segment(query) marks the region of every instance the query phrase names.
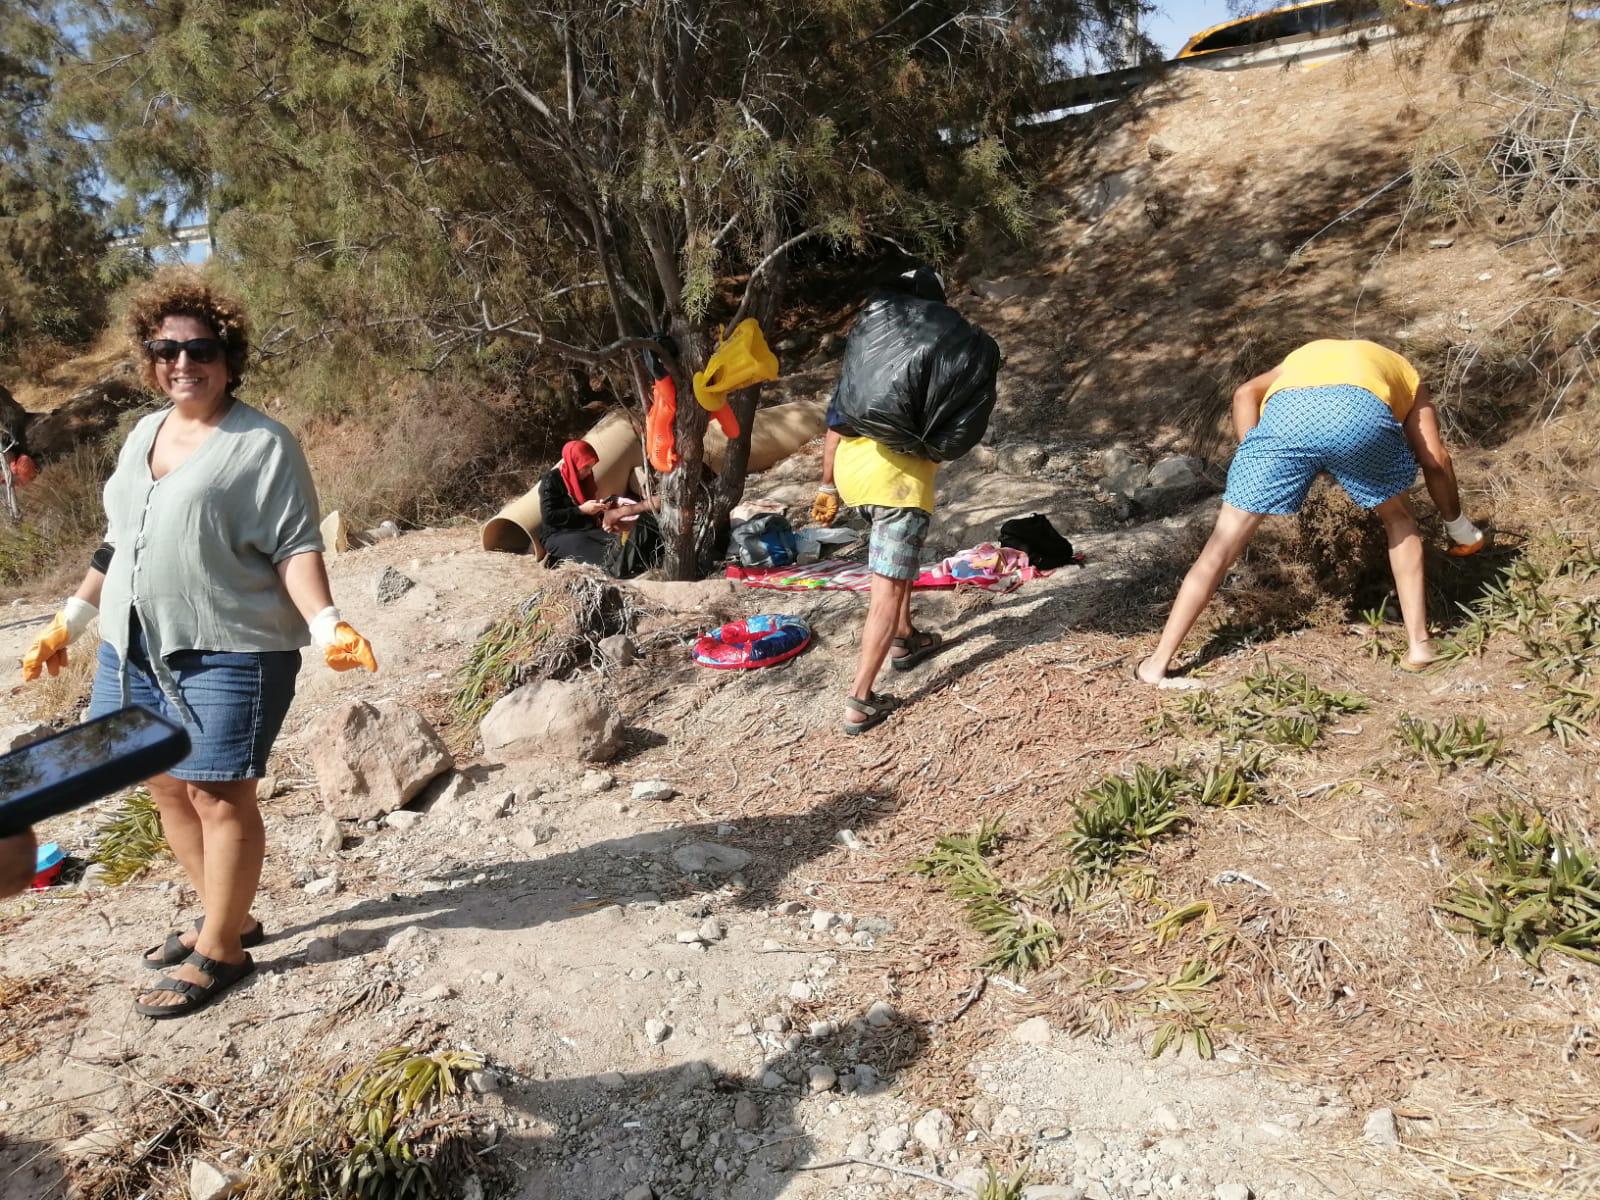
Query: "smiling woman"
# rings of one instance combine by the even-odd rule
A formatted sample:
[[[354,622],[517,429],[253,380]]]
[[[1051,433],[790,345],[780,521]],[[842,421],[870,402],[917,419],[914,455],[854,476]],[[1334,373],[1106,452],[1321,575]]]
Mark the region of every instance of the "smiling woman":
[[[253,971],[248,948],[264,939],[262,923],[250,915],[266,847],[255,787],[294,694],[302,647],[314,640],[333,669],[377,668],[371,647],[334,608],[323,561],[316,492],[304,455],[291,432],[236,396],[248,358],[248,323],[241,308],[193,273],[180,271],[157,276],[133,301],[128,323],[141,374],[171,405],[141,420],[128,437],[105,488],[106,542],[79,589],[24,659],[24,679],[59,670],[69,644],[98,613],[103,637],[89,714],[93,718],[134,702],[182,723],[190,734],[192,753],[172,771],[146,781],[168,841],[200,898],[205,915],[191,929],[175,930],[141,957],[145,967],[171,970],[135,1007],[155,1019],[183,1016],[205,1005]]]

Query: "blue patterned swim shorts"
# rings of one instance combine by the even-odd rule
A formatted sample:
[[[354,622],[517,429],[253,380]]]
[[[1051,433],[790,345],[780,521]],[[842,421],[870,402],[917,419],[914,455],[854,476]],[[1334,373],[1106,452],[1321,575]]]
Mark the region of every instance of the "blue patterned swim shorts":
[[[1289,514],[1298,513],[1317,474],[1329,472],[1360,507],[1371,510],[1413,486],[1418,468],[1403,430],[1387,405],[1374,393],[1355,386],[1331,385],[1280,390],[1267,401],[1260,424],[1244,437],[1230,467],[1224,501],[1243,511],[1260,514]]]
[[[896,508],[880,506],[867,506],[860,509],[871,521],[869,544],[868,567],[875,574],[899,581],[915,580],[920,572],[922,552],[931,523],[931,514],[919,508]]]

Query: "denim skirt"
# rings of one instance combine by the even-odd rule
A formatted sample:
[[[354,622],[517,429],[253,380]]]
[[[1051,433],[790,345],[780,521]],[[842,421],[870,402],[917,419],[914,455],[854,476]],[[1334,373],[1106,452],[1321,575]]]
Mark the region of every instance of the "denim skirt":
[[[129,702],[152,710],[185,727],[193,744],[189,757],[169,772],[174,778],[191,782],[232,782],[259,778],[265,774],[268,755],[292,702],[301,657],[297,651],[251,653],[185,650],[166,655],[166,666],[188,711],[184,712],[163,693],[147,656],[139,621],[132,619],[126,666]],[[123,706],[122,664],[110,644],[101,642],[88,717],[104,716]]]

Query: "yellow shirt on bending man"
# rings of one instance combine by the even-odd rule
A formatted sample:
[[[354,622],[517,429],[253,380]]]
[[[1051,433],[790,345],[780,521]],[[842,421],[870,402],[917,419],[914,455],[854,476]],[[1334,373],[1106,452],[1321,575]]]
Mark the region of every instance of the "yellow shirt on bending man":
[[[893,508],[917,508],[931,513],[934,509],[936,463],[897,452],[865,437],[844,437],[839,442],[834,457],[834,482],[844,504],[854,507],[873,506]]]
[[[1263,410],[1274,394],[1287,389],[1337,385],[1360,387],[1378,396],[1392,411],[1397,421],[1404,422],[1414,404],[1420,381],[1419,373],[1403,356],[1372,341],[1324,339],[1308,343],[1290,353],[1281,363],[1281,373],[1268,389],[1262,401]]]

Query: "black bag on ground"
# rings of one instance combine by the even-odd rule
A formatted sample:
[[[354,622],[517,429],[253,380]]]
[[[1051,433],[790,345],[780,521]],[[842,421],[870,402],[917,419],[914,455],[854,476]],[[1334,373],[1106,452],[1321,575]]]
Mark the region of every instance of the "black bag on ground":
[[[856,435],[867,437],[901,453],[936,462],[952,461],[969,451],[984,435],[995,403],[1000,352],[994,339],[945,304],[905,295],[883,294],[872,298],[863,309],[847,341],[843,365],[833,402],[838,417]]]
[[[999,530],[1002,547],[1019,550],[1027,554],[1031,565],[1042,570],[1052,570],[1074,562],[1074,550],[1070,541],[1058,532],[1045,515],[1034,513],[1023,517],[1009,519],[1002,523]]]
[[[791,523],[780,514],[764,514],[742,523],[731,531],[731,548],[740,565],[751,568],[791,566],[797,562],[799,550],[797,536]]]

